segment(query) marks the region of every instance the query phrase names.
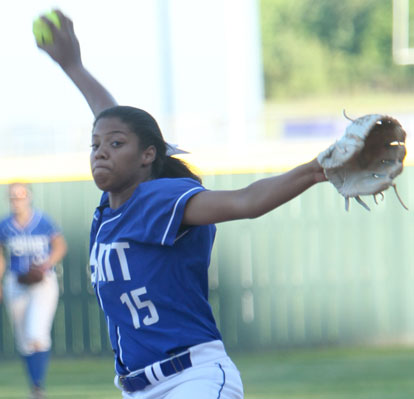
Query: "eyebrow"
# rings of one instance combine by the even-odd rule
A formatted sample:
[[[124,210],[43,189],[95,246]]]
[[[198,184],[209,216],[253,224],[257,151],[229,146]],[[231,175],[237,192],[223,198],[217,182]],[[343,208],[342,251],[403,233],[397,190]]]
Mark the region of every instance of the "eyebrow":
[[[122,134],[126,136],[130,133],[118,130],[112,130],[114,131],[110,131],[103,134],[105,135],[109,135],[118,134]],[[93,136],[97,136],[97,134],[93,133],[92,136],[93,138]]]

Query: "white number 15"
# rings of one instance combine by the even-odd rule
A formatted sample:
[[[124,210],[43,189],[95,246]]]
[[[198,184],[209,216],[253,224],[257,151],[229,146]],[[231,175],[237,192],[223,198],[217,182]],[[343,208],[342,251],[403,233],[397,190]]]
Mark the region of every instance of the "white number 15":
[[[158,313],[152,301],[148,300],[141,300],[140,296],[141,296],[147,293],[146,287],[141,287],[130,292],[130,296],[128,293],[123,293],[120,297],[121,302],[127,306],[131,314],[133,324],[136,329],[140,328],[140,322],[138,310],[145,308],[148,308],[149,314],[144,317],[142,321],[145,325],[151,325],[158,322],[159,318]]]

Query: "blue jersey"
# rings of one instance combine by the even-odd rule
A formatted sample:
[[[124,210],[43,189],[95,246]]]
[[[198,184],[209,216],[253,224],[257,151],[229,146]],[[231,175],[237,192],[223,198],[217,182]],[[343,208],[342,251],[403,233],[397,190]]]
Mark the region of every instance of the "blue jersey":
[[[91,233],[91,278],[100,305],[106,316],[111,344],[115,354],[116,373],[123,375],[170,356],[172,351],[221,338],[208,301],[208,268],[216,229],[214,225],[196,226],[183,226],[181,222],[186,203],[194,195],[206,189],[194,180],[187,178],[163,179],[141,183],[129,200],[116,210],[110,208],[106,192],[102,197],[101,204],[95,212]]]
[[[19,274],[23,274],[27,272],[31,264],[42,264],[49,256],[51,248],[51,241],[54,236],[60,232],[57,226],[45,215],[41,212],[35,210],[29,223],[25,226],[21,226],[17,224],[12,214],[0,222],[0,242],[6,249],[9,255],[10,270],[15,273]]]

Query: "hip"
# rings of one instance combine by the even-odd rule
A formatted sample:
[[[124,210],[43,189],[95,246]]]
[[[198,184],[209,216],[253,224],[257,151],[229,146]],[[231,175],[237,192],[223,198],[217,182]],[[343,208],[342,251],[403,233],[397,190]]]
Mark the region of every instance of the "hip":
[[[168,398],[178,398],[182,399],[195,397],[199,399],[210,398],[232,398],[236,399],[243,398],[243,388],[239,372],[227,354],[222,341],[216,340],[191,347],[187,350],[161,362],[156,362],[126,376],[115,376],[115,385],[122,390],[124,398],[137,399],[143,399],[162,398],[168,394]]]
[[[19,283],[17,273],[13,272],[9,270],[6,274],[4,278],[4,296],[6,301],[9,301],[16,297],[23,295],[31,295],[37,292],[47,293],[48,291],[53,293],[58,291],[58,283],[56,274],[54,270],[47,271],[44,275],[43,279],[39,282],[31,285],[27,285]]]

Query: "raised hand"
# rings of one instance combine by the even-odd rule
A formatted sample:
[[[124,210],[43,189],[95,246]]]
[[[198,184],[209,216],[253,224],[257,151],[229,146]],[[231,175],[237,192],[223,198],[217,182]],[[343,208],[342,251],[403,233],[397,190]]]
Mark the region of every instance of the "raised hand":
[[[60,28],[55,25],[50,19],[44,16],[41,17],[44,22],[48,25],[52,33],[53,37],[52,43],[48,44],[42,44],[37,42],[37,46],[44,51],[65,70],[72,67],[78,67],[82,64],[80,47],[78,39],[75,34],[72,20],[65,15],[59,10],[53,10],[58,15],[60,22]]]
[[[42,19],[49,27],[53,36],[53,41],[49,44],[36,44],[40,49],[44,51],[59,65],[65,73],[73,82],[83,95],[95,117],[102,111],[106,109],[117,105],[116,101],[108,90],[99,82],[84,68],[81,57],[80,45],[77,37],[74,31],[73,22],[59,10],[53,10],[58,15],[61,27],[58,27],[44,15]]]

